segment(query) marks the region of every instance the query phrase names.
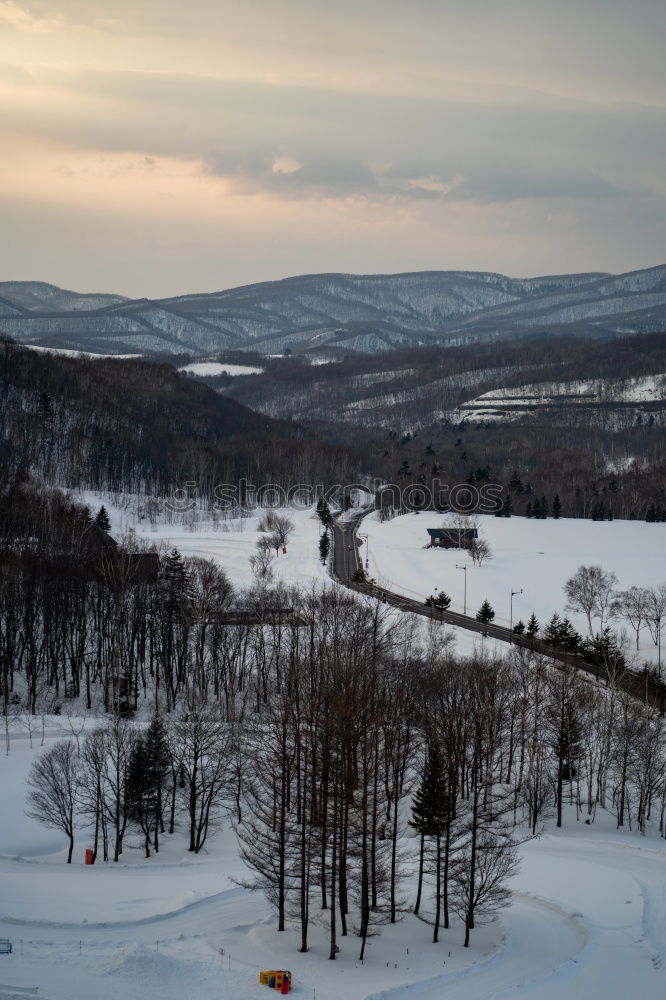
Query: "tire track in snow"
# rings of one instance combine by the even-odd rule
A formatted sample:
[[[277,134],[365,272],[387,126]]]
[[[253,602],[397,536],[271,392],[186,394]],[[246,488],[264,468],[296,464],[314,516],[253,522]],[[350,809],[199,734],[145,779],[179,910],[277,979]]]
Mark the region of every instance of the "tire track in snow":
[[[553,902],[524,893],[513,892],[514,905],[501,917],[504,933],[503,943],[488,959],[455,973],[445,974],[407,986],[402,986],[368,996],[367,1000],[438,1000],[445,996],[449,1000],[498,1000],[502,997],[510,997],[514,991],[559,972],[563,966],[574,962],[589,942],[589,935],[583,923],[575,916]]]

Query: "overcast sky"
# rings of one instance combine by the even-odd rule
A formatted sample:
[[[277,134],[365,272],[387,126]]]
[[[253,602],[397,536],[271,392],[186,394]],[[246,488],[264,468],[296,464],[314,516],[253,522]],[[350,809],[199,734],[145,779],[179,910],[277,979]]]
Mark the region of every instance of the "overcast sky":
[[[314,271],[382,272],[427,269],[484,269],[520,276],[580,270],[624,271],[666,262],[666,12],[660,0],[427,0],[0,0],[0,279],[40,279],[71,288],[153,296],[216,290],[250,282]]]

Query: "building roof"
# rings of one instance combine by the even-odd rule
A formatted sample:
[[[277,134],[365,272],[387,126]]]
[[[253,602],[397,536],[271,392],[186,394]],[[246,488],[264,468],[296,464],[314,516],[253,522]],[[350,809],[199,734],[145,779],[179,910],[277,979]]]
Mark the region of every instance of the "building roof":
[[[431,538],[439,540],[444,539],[455,541],[476,539],[478,536],[478,530],[475,528],[428,528],[427,531]]]

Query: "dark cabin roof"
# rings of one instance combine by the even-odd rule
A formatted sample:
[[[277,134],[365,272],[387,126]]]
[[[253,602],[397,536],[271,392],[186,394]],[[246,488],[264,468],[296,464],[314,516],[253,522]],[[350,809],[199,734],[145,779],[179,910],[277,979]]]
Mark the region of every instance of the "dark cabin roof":
[[[449,540],[457,543],[460,540],[472,540],[478,538],[478,530],[475,528],[442,528],[436,529],[428,528],[427,532],[433,540]]]

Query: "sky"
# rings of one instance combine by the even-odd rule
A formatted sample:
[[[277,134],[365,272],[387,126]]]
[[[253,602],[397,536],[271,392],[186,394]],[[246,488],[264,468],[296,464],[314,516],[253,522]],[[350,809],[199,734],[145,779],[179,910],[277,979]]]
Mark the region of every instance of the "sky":
[[[520,276],[587,270],[621,272],[666,262],[666,12],[660,0],[429,0],[0,0],[0,280],[42,280],[78,290],[155,297],[216,290],[296,274],[330,271],[377,273],[428,269],[487,270]]]

